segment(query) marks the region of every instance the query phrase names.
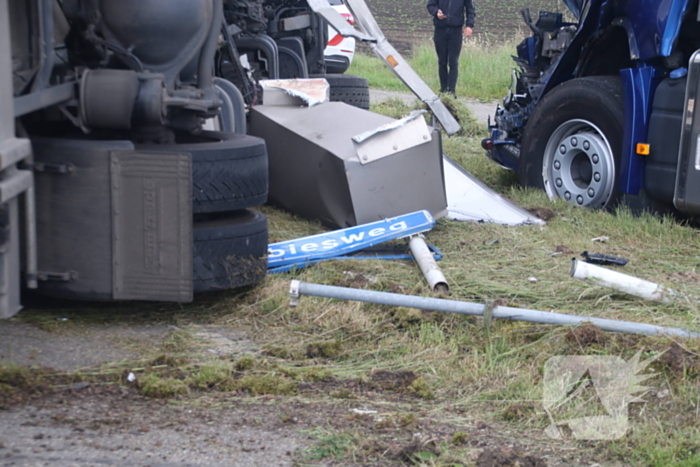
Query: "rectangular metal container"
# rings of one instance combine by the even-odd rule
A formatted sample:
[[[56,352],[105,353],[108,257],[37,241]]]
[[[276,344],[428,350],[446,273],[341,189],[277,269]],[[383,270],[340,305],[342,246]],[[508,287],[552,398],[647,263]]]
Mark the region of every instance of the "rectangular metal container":
[[[283,106],[256,106],[251,110],[250,133],[266,140],[270,169],[269,202],[308,219],[317,219],[327,226],[344,228],[426,209],[436,219],[445,216],[447,206],[444,183],[440,132],[431,128],[425,142],[362,164],[352,138],[385,125],[390,125],[397,120],[339,102],[327,102],[313,107]],[[382,138],[395,132],[400,138],[401,130],[383,131]],[[404,146],[397,140],[397,149]]]

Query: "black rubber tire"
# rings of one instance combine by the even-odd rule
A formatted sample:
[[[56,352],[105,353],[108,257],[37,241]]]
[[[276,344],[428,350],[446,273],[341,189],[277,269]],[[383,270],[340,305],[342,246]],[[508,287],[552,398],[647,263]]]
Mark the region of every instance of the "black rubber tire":
[[[268,224],[264,214],[251,210],[240,210],[232,213],[203,214],[195,217],[193,229],[193,284],[195,293],[230,289],[257,283],[265,277],[267,268]]]
[[[564,83],[547,93],[536,106],[526,126],[522,143],[519,170],[520,181],[523,186],[544,189],[551,198],[557,196],[566,189],[558,188],[560,181],[554,173],[550,178],[545,173],[547,169],[546,161],[550,139],[554,148],[558,138],[556,134],[559,130],[572,122],[581,121],[595,125],[595,130],[581,130],[582,134],[587,132],[602,137],[603,146],[610,149],[607,159],[600,158],[600,163],[612,168],[612,171],[598,171],[596,166],[592,166],[594,159],[582,151],[584,164],[590,164],[591,168],[585,169],[592,177],[579,180],[579,191],[583,192],[583,203],[578,203],[573,196],[570,200],[571,203],[597,208],[611,209],[619,203],[621,195],[617,188],[619,178],[624,122],[624,106],[620,79],[616,77],[587,77],[575,79]],[[600,174],[607,184],[604,189],[590,191],[594,184],[592,176]],[[586,193],[595,193],[595,197],[586,198]],[[554,169],[556,159],[548,165]],[[578,134],[574,132],[569,138]],[[602,185],[598,184],[596,190]]]
[[[248,135],[221,132],[205,131],[197,135],[188,135],[176,144],[168,145],[140,144],[136,149],[177,152],[188,152],[192,153],[193,191],[193,213],[208,213],[234,211],[261,205],[267,201],[269,180],[267,151],[265,141],[260,138]]]
[[[330,88],[330,102],[342,102],[363,109],[368,110],[370,106],[369,86],[366,79],[354,75],[340,74],[327,74],[323,77],[328,81]]]

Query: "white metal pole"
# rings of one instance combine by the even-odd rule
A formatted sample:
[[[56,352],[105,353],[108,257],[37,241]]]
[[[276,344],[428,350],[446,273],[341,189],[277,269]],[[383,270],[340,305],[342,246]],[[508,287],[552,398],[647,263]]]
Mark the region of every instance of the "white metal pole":
[[[446,293],[450,290],[446,279],[442,273],[425,241],[424,235],[415,235],[410,237],[409,242],[409,246],[412,254],[421,271],[426,279],[432,291]]]
[[[595,285],[608,288],[645,299],[652,300],[657,300],[668,304],[683,294],[655,283],[624,274],[574,259],[572,264],[571,273],[571,277],[589,282]]]

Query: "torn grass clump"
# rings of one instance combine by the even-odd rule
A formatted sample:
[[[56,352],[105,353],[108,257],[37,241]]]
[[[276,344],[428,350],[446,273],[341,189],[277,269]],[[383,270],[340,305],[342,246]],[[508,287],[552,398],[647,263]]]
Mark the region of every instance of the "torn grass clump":
[[[197,373],[190,379],[190,386],[201,389],[211,389],[231,379],[232,375],[231,366],[224,362],[214,362],[209,364],[204,365],[198,369]]]
[[[461,431],[456,431],[453,435],[451,439],[451,443],[458,446],[461,445],[466,444],[468,440],[468,436],[465,432]]]
[[[151,373],[143,377],[140,383],[141,393],[148,397],[155,398],[169,398],[181,395],[186,395],[189,393],[189,389],[185,381],[170,377],[162,377],[156,374]]]
[[[237,360],[234,365],[234,369],[237,371],[242,372],[253,369],[256,363],[256,359],[250,356],[246,356]]]
[[[232,385],[231,389],[238,390],[243,390],[249,392],[253,395],[292,395],[297,393],[298,391],[295,383],[286,379],[282,376],[276,375],[269,375],[251,374],[235,380]]]
[[[173,367],[178,367],[187,363],[188,363],[188,359],[181,357],[177,357],[170,355],[162,354],[151,360],[150,365],[153,366],[159,366],[163,365]]]
[[[262,352],[263,354],[277,358],[285,360],[299,360],[303,358],[302,354],[299,350],[295,349],[287,348],[288,347],[270,345],[263,347]]]
[[[332,359],[338,356],[341,350],[341,343],[337,340],[331,340],[329,341],[319,341],[308,344],[306,350],[306,354],[308,358],[315,358],[319,357]]]
[[[408,387],[408,391],[416,396],[426,400],[432,400],[436,398],[433,391],[425,380],[421,376],[411,383]]]

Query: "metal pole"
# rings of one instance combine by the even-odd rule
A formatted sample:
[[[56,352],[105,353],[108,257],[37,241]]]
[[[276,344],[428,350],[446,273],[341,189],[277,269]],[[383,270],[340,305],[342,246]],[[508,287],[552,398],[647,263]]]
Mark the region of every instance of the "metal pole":
[[[307,295],[372,303],[470,315],[483,316],[486,305],[467,302],[372,291],[316,284],[311,284],[293,280],[290,286],[291,306],[297,306],[300,295]],[[540,311],[502,306],[493,307],[491,314],[492,318],[508,319],[545,324],[566,325],[574,325],[589,322],[607,331],[655,335],[663,335],[687,338],[698,338],[700,334],[679,328],[671,328],[632,322]]]
[[[570,273],[571,277],[589,282],[595,285],[608,288],[648,300],[656,300],[666,303],[670,303],[682,295],[675,291],[655,283],[624,274],[574,259]]]
[[[423,235],[413,235],[408,241],[411,252],[415,260],[422,272],[432,291],[440,292],[446,295],[449,291],[449,286],[446,279],[442,273],[426,243]]]

